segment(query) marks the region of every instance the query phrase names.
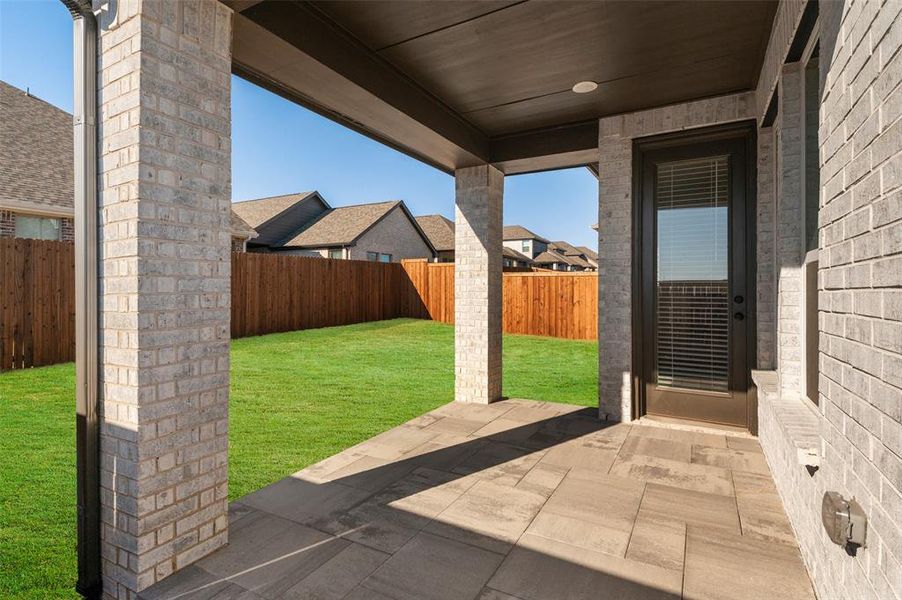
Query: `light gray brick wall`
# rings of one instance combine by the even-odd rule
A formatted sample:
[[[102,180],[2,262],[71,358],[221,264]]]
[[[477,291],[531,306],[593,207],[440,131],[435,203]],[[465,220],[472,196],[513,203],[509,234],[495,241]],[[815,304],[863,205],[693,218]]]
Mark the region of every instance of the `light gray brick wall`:
[[[787,54],[794,38],[808,0],[780,0],[777,7],[768,43],[758,81],[756,94],[757,114],[760,120],[764,116],[773,93],[777,86]]]
[[[873,597],[902,598],[902,118],[902,56],[902,1],[872,1],[821,3],[821,80],[823,86],[820,133],[821,175],[820,244],[820,401],[823,445],[822,476],[824,488],[837,490],[860,501],[869,517],[868,548],[849,559],[840,548],[827,544],[817,562],[824,564],[822,590],[838,589]]]
[[[757,143],[756,261],[757,271],[756,289],[757,369],[773,370],[776,365],[776,273],[775,266],[776,244],[776,159],[775,136],[773,128],[759,128]]]
[[[180,2],[122,0],[101,19],[99,70],[100,103],[101,375],[102,405],[101,462],[103,592],[109,598],[126,598],[227,543],[227,450],[229,361],[230,249],[230,130],[231,10],[215,0]]]
[[[819,218],[819,404],[816,408],[797,398],[790,417],[778,407],[791,404],[788,398],[759,402],[760,439],[820,598],[902,598],[902,399],[902,118],[902,51],[902,1],[849,1],[820,3],[821,125],[819,131],[821,188]],[[820,522],[820,504],[824,491],[834,490],[859,501],[868,517],[868,544],[852,556],[828,539]],[[814,424],[819,442],[820,467],[812,478],[795,457],[795,435],[786,426],[792,420]]]
[[[403,259],[418,258],[432,258],[433,254],[429,247],[416,230],[410,219],[406,216],[403,210],[399,206],[394,209],[360,238],[355,245],[349,248],[349,258],[355,260],[367,260],[367,252],[391,253],[393,262],[398,262]]]
[[[802,267],[804,255],[804,225],[803,221],[804,201],[802,184],[803,156],[801,137],[802,131],[802,83],[803,72],[801,62],[784,66],[778,91],[778,122],[776,133],[778,147],[777,174],[778,179],[776,215],[777,243],[776,250],[777,272],[777,364],[781,393],[785,395],[799,395],[801,382],[800,376],[802,351],[801,304],[804,272]]]
[[[754,91],[603,118],[599,121],[599,258],[598,262],[599,296],[598,338],[599,342],[599,415],[603,420],[630,421],[632,412],[632,333],[631,322],[633,221],[632,176],[632,143],[635,138],[755,118],[756,96]]]
[[[460,402],[488,403],[501,399],[502,387],[502,234],[503,174],[492,166],[483,165],[456,170],[455,256],[455,399]]]

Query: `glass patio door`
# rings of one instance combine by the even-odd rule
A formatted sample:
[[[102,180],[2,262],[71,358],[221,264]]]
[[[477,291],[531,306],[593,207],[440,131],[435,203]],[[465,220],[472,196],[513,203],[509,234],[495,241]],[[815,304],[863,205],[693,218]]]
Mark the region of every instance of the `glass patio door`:
[[[645,410],[650,414],[747,427],[746,302],[745,165],[744,144],[722,141],[648,152],[644,157],[643,214],[643,305]]]

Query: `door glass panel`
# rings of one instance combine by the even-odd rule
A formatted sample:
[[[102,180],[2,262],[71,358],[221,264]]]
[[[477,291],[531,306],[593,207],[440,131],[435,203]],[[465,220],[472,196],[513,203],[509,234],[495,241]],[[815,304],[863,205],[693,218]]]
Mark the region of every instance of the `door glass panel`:
[[[729,388],[729,206],[728,156],[659,163],[656,168],[655,196],[656,242],[656,282],[655,297],[657,386],[663,387],[726,392]]]

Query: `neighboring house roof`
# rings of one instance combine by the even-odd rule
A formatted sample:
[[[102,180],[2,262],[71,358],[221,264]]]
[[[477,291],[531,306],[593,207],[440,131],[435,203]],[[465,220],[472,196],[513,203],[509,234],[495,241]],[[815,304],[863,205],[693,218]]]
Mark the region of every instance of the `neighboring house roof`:
[[[557,252],[558,254],[562,253],[568,259],[569,263],[578,266],[585,268],[594,268],[593,264],[589,262],[586,258],[591,258],[589,253],[596,254],[584,247],[576,247],[564,241],[557,241],[549,244],[549,250]]]
[[[74,167],[73,118],[71,114],[0,80],[0,207],[14,212],[44,214],[51,216],[70,217],[74,215]],[[252,238],[257,236],[256,231],[232,211],[230,222],[231,234],[236,237]]]
[[[441,215],[427,215],[416,217],[417,223],[429,239],[436,251],[453,251],[455,248],[455,226],[454,222]]]
[[[578,246],[577,249],[581,251],[585,256],[594,261],[598,261],[598,256],[597,252],[585,246]]]
[[[529,257],[511,248],[507,247],[502,247],[503,256],[507,258],[530,264],[534,261]]]
[[[548,240],[519,225],[503,226],[503,241],[516,240],[534,239],[544,243],[549,243]]]
[[[533,259],[533,264],[550,264],[555,263],[570,264],[567,257],[558,253],[549,251],[544,251]]]
[[[399,205],[400,201],[391,201],[371,204],[364,204],[334,208],[324,213],[317,219],[291,238],[283,242],[280,246],[303,247],[313,247],[346,246],[351,244],[395,207]]]
[[[576,266],[584,268],[593,268],[590,264],[579,256],[567,256],[554,251],[549,250],[544,252],[543,252],[534,259],[532,263],[538,265],[545,264],[559,263]]]
[[[577,256],[583,254],[579,249],[565,241],[556,241],[549,244],[549,249],[562,251],[566,256]]]
[[[70,215],[74,210],[74,170],[73,115],[0,80],[0,207],[25,212],[31,209],[61,216]]]
[[[239,237],[247,239],[257,238],[259,233],[245,221],[232,209],[230,212],[230,223],[231,235],[234,237]]]
[[[292,206],[301,201],[306,199],[317,192],[302,192],[296,193],[243,201],[233,203],[233,210],[247,223],[253,227],[259,227],[278,216]]]
[[[259,237],[253,241],[253,245],[279,246],[285,239],[296,236],[298,231],[325,213],[331,208],[318,192],[312,191],[270,197],[233,203],[232,208],[244,221],[257,230]]]
[[[429,249],[434,253],[434,248],[429,238],[424,232],[409,211],[403,201],[387,201],[387,202],[363,204],[333,208],[325,212],[294,236],[279,245],[283,247],[306,248],[320,248],[352,245],[369,230],[394,210],[401,210],[409,220],[412,226],[421,237]]]
[[[583,258],[582,256],[573,255],[571,256],[566,256],[571,265],[575,265],[581,267],[585,269],[594,268],[592,264]]]

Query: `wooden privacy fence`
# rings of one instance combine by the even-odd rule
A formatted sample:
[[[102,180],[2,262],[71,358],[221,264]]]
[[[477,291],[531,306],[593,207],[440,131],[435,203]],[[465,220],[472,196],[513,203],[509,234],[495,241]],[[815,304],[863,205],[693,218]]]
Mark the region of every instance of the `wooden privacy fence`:
[[[598,292],[597,273],[569,273],[546,271],[530,272],[504,272],[503,279],[502,323],[504,332],[574,339],[597,340]],[[412,316],[450,323],[454,323],[454,265],[449,263],[428,263],[424,261],[401,261],[422,303],[425,314]]]
[[[75,359],[75,337],[74,333],[75,309],[74,244],[64,242],[7,238],[0,238],[0,370],[39,366],[71,361]]]
[[[236,338],[278,332],[316,328],[426,314],[416,293],[401,264],[342,260],[254,253],[233,253],[232,258],[232,296],[231,325],[232,337]]]
[[[389,263],[337,260],[270,254],[236,253],[232,254],[232,290],[231,329],[233,338],[404,317],[430,319],[447,323],[454,322],[454,265],[417,261]],[[74,248],[72,243],[4,238],[0,240],[0,371],[72,361],[75,357],[74,324],[75,315]],[[597,326],[597,277],[593,274],[540,272],[531,273],[505,272],[504,277],[503,327],[506,332],[579,339],[596,339]]]

